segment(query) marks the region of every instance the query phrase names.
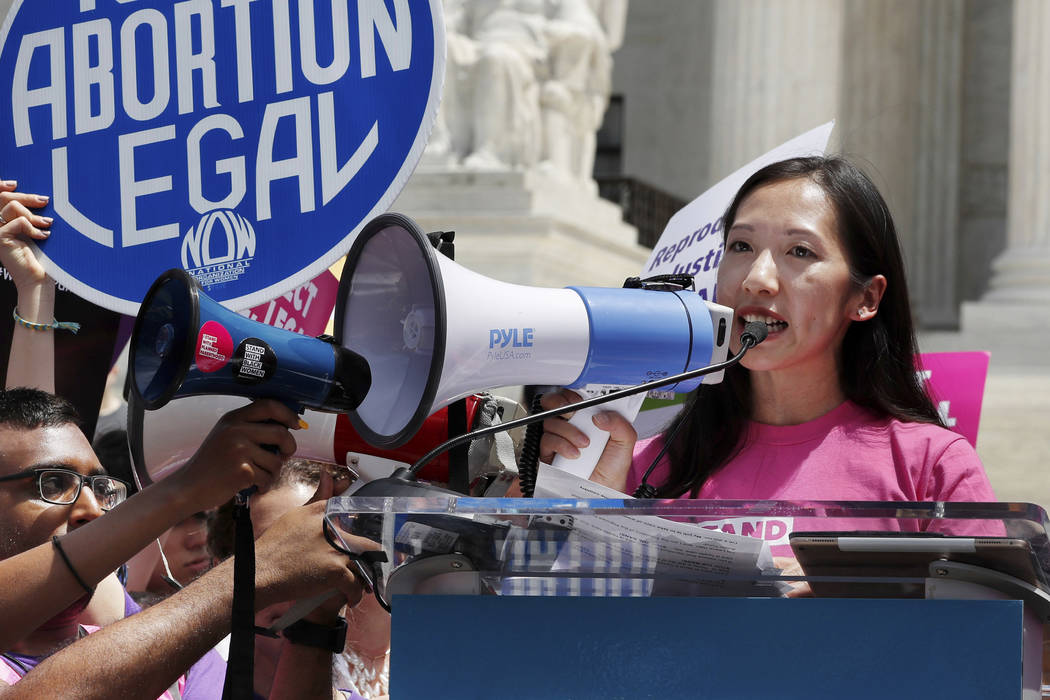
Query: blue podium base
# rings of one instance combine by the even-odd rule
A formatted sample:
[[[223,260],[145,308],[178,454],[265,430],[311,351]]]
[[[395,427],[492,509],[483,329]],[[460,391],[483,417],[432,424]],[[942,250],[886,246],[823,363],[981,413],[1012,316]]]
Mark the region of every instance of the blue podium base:
[[[399,700],[473,699],[484,700],[617,698],[798,699],[1020,699],[1022,666],[1022,603],[1013,600],[783,599],[703,598],[615,598],[400,596],[393,601],[391,668],[391,696]]]

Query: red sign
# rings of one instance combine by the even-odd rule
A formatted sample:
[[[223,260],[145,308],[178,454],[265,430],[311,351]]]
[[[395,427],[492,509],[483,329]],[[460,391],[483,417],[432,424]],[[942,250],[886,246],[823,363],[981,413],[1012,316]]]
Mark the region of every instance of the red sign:
[[[335,305],[339,282],[330,271],[326,270],[314,279],[264,304],[251,308],[247,314],[249,318],[276,327],[293,331],[313,337],[323,334]]]

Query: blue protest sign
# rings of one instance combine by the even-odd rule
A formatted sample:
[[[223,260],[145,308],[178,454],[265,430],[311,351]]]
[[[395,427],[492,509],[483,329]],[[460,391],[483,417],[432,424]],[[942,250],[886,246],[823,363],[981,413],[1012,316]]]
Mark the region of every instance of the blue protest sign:
[[[59,2],[15,0],[0,31],[0,91],[11,100],[0,108],[0,158],[5,178],[18,178],[20,190],[51,194],[52,237],[38,246],[51,275],[84,298],[121,313],[134,314],[154,278],[171,267],[187,269],[211,297],[236,310],[255,306],[315,277],[349,249],[359,229],[391,204],[417,164],[436,116],[444,72],[444,29],[440,0],[64,0]]]

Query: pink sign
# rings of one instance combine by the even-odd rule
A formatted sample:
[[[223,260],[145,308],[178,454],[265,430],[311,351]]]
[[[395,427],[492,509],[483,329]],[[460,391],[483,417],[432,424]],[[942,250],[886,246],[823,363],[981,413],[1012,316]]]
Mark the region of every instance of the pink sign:
[[[920,357],[920,373],[944,423],[951,429],[963,435],[975,447],[982,403],[990,356],[989,352],[947,352],[942,353],[923,353]]]
[[[279,328],[290,330],[313,337],[323,334],[335,305],[339,282],[330,271],[326,270],[312,280],[264,304],[251,308],[247,314],[248,318]]]

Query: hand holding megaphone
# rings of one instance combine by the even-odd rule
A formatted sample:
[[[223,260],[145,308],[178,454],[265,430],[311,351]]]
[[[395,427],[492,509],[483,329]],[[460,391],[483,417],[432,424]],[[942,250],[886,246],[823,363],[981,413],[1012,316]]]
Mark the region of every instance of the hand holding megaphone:
[[[197,510],[205,510],[220,505],[240,490],[256,484],[262,491],[268,488],[273,478],[278,474],[285,459],[295,453],[296,443],[289,430],[298,428],[299,420],[296,414],[280,401],[269,399],[258,399],[244,407],[233,410],[222,416],[192,458],[169,478],[160,483],[173,489],[178,498],[183,498],[197,504]]]
[[[567,466],[577,459],[584,463],[588,474],[577,473],[582,478],[588,478],[621,492],[625,492],[627,475],[631,465],[637,434],[629,419],[620,412],[603,405],[558,418],[549,418],[543,422],[544,433],[540,441],[540,459],[547,463],[553,463],[562,458],[567,458],[563,465]],[[571,390],[564,388],[558,391],[544,394],[540,402],[544,411],[559,408],[581,401],[583,397]],[[600,456],[595,460],[586,458],[588,449],[596,449]],[[638,397],[638,404],[644,394],[620,400],[630,402]],[[581,424],[581,418],[591,425]]]

